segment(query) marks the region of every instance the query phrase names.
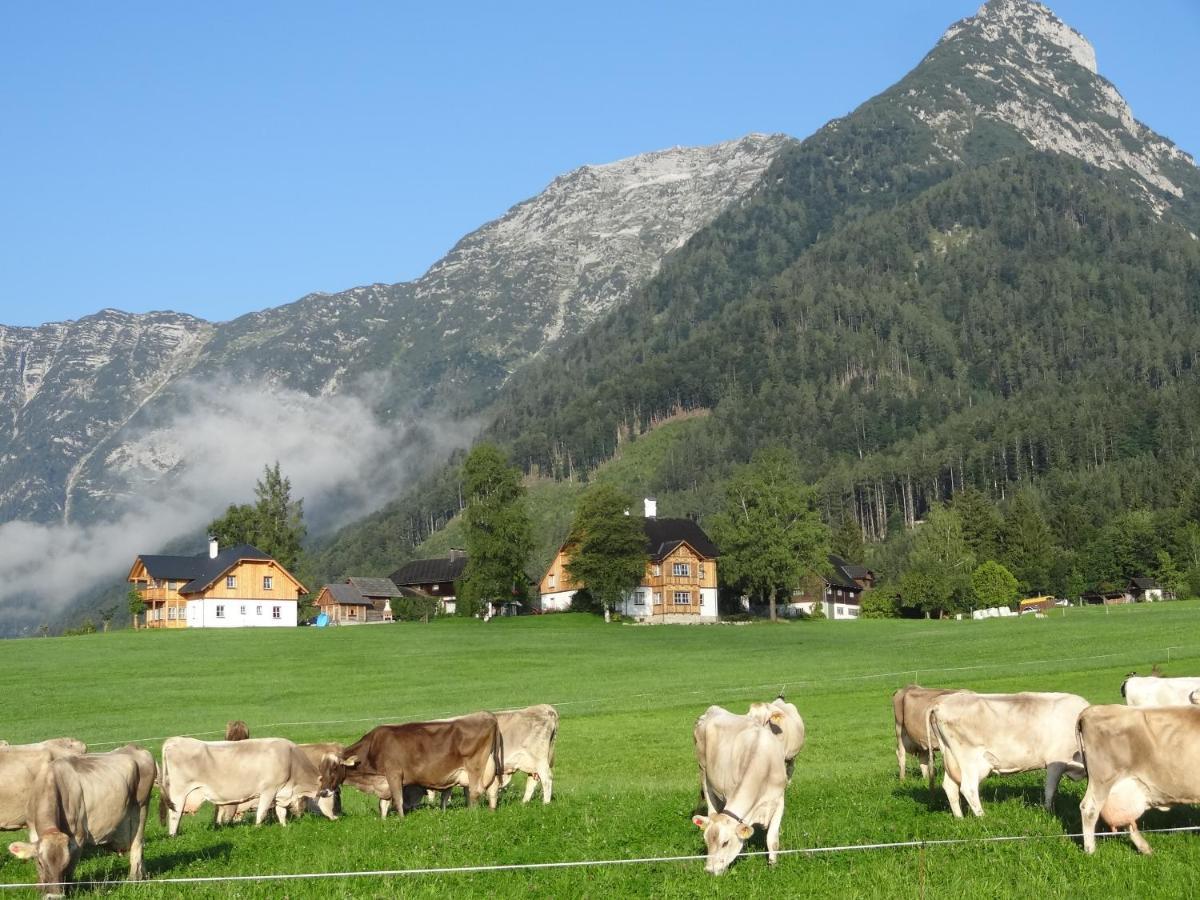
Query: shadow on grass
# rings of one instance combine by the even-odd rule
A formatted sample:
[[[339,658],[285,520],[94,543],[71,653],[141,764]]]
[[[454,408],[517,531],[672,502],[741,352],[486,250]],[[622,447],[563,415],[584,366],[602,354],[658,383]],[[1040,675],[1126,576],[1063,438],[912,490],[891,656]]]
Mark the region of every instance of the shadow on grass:
[[[217,860],[228,862],[232,856],[233,846],[230,842],[221,842],[192,849],[182,849],[165,853],[156,853],[152,856],[147,855],[145,862],[148,880],[152,882],[155,877],[167,877],[174,869],[202,861]]]

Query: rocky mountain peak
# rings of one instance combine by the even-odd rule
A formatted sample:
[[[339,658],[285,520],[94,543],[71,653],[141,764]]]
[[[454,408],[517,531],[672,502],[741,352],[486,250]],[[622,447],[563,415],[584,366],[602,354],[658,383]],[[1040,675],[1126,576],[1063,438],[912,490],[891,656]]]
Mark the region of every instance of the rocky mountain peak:
[[[975,16],[964,19],[953,25],[944,33],[940,43],[944,43],[967,31],[978,39],[989,43],[1020,47],[1031,61],[1042,64],[1068,58],[1095,75],[1098,71],[1095,50],[1085,37],[1058,18],[1049,8],[1032,0],[990,0],[979,9]]]
[[[1003,156],[1013,131],[1036,149],[1067,154],[1106,171],[1161,215],[1200,184],[1193,158],[1138,121],[1115,86],[1098,73],[1095,50],[1081,34],[1062,21],[1049,8],[1032,0],[988,0],[975,15],[953,24],[918,68],[896,87],[910,112],[934,130],[934,144],[945,158],[957,161],[982,151]]]

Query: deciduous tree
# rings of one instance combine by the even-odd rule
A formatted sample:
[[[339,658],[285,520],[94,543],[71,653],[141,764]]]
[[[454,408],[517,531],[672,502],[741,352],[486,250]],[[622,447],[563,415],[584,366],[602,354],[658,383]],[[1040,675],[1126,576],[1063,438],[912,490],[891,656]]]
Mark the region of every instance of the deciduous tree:
[[[527,594],[525,566],[532,548],[531,524],[524,502],[525,489],[521,483],[519,470],[509,464],[503,453],[493,444],[483,443],[474,448],[463,463],[463,479],[466,507],[463,515],[466,534],[467,563],[458,592],[458,608],[461,615],[473,615],[489,600],[525,599]]]
[[[827,566],[830,537],[815,508],[815,491],[802,481],[794,455],[784,448],[769,448],[756,454],[750,463],[736,470],[727,484],[723,507],[712,523],[714,536],[722,554],[720,572],[725,583],[759,596],[769,604],[771,620],[776,620],[776,592],[796,586],[802,575],[809,570],[823,571]]]
[[[628,514],[632,506],[632,499],[617,488],[599,483],[588,489],[580,499],[568,539],[573,548],[565,568],[572,580],[585,586],[591,594],[607,611],[640,582],[645,574],[648,558],[642,519]]]

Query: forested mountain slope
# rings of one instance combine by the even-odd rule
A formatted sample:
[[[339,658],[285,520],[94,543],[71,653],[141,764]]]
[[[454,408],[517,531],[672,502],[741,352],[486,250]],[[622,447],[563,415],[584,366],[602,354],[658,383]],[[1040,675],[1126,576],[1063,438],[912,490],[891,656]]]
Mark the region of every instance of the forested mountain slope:
[[[906,79],[776,158],[759,192],[695,235],[646,287],[557,354],[521,371],[500,395],[487,436],[509,447],[517,464],[542,477],[578,480],[662,418],[690,410],[713,411],[663,470],[647,478],[644,488],[667,498],[663,514],[712,511],[724,473],[759,447],[779,442],[796,449],[811,479],[822,484],[830,521],[849,511],[877,539],[968,485],[999,499],[1034,480],[1070,494],[1093,523],[1121,508],[1170,502],[1187,479],[1197,450],[1195,360],[1200,299],[1200,248],[1194,235],[1200,180],[1191,158],[1135,120],[1114,87],[1098,75],[1090,45],[1041,6],[1021,0],[991,0],[976,17],[956,24]],[[456,511],[458,495],[452,468],[322,549],[315,562],[321,572],[403,556]]]

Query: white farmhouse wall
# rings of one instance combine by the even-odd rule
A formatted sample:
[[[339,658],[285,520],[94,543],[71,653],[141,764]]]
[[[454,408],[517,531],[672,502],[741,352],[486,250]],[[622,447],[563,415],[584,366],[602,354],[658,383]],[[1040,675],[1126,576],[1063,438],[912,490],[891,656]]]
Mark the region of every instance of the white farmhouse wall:
[[[575,593],[575,591],[559,591],[540,594],[541,607],[543,611],[564,611],[568,610]]]
[[[216,599],[196,599],[187,601],[186,623],[188,628],[291,627],[297,626],[297,600],[257,600],[230,598]],[[280,617],[276,619],[273,613],[278,607]],[[218,607],[222,607],[223,615],[218,616]]]

